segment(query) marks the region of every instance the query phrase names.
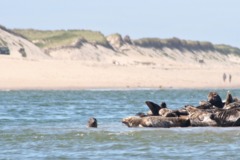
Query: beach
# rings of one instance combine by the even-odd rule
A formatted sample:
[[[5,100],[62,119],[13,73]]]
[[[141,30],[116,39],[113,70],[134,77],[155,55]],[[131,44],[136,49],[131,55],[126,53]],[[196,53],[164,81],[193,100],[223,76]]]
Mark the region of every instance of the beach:
[[[191,89],[200,88],[240,88],[240,73],[239,75],[240,59],[237,53],[227,52],[221,52],[216,49],[204,49],[204,45],[198,49],[191,49],[183,46],[179,48],[166,46],[159,48],[157,46],[146,47],[129,43],[123,41],[120,35],[107,37],[110,47],[81,41],[81,45],[64,46],[53,48],[39,48],[31,42],[21,37],[11,33],[11,31],[4,29],[0,29],[0,37],[3,44],[7,46],[10,52],[9,55],[0,54],[0,90],[37,89],[51,90],[68,89],[109,89],[148,88],[167,88],[187,88]],[[183,44],[187,41],[181,41],[176,39],[171,39]],[[226,82],[223,81],[223,74],[226,73]],[[229,81],[229,74],[233,75],[230,83]],[[235,48],[230,48],[232,52]]]
[[[114,89],[137,88],[185,88],[189,89],[212,88],[236,88],[240,87],[239,79],[240,80],[238,67],[234,66],[228,66],[225,68],[222,66],[214,67],[194,65],[190,66],[182,65],[166,65],[162,66],[156,65],[119,65],[108,63],[103,63],[94,61],[66,60],[58,60],[54,59],[44,60],[35,60],[12,58],[1,56],[0,71],[1,78],[0,81],[0,90],[35,89],[52,89],[56,90],[67,89]],[[223,82],[223,73],[226,73],[227,77],[225,82]],[[230,83],[228,77],[231,73],[232,78]]]

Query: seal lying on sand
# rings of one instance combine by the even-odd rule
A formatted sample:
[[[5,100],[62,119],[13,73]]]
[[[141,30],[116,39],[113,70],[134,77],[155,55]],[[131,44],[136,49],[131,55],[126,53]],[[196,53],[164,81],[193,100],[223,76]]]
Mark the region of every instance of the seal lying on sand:
[[[211,118],[216,121],[218,126],[226,127],[233,126],[240,126],[240,109],[238,106],[237,108],[227,109],[218,109],[214,110],[214,113],[212,117]]]
[[[97,127],[97,119],[92,117],[92,119],[91,117],[88,121],[88,127],[98,128]]]
[[[122,121],[122,123],[126,124],[129,127],[158,127],[162,128],[177,127],[188,127],[190,124],[190,122],[188,118],[186,117],[166,117],[156,116],[140,117],[136,116],[133,116],[125,118]]]
[[[217,126],[217,122],[213,119],[212,118],[214,113],[210,110],[206,110],[195,108],[197,107],[190,106],[186,106],[186,110],[187,110],[189,114],[189,118],[190,120],[191,126]]]
[[[219,96],[217,92],[209,92],[208,97],[208,102],[209,102],[214,106],[218,108],[223,108],[224,104],[222,101],[221,97]]]

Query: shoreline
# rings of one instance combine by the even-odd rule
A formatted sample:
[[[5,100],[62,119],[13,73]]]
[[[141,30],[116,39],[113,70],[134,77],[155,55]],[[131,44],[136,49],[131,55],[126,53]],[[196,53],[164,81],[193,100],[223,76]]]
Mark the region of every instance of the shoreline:
[[[240,87],[213,87],[215,88],[207,87],[192,87],[194,88],[178,87],[159,88],[153,87],[76,87],[72,88],[74,87],[67,88],[69,87],[55,88],[51,87],[47,88],[31,88],[25,87],[27,88],[0,88],[1,93],[2,92],[7,91],[128,91],[135,90],[133,91],[140,90],[214,90],[236,90],[240,89]]]

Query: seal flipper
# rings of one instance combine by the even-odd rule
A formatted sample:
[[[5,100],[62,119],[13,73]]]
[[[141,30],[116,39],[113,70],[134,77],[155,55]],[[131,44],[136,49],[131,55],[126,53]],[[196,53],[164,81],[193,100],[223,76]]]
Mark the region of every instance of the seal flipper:
[[[159,115],[159,111],[161,108],[159,105],[150,101],[147,101],[145,102],[146,104],[149,108],[151,110],[152,114],[156,116],[157,115]]]

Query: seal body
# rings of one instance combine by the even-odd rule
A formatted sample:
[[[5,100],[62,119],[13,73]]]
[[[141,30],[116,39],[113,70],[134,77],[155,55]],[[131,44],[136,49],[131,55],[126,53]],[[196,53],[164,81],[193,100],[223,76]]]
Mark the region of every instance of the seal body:
[[[126,124],[129,127],[157,127],[161,128],[178,127],[188,127],[190,124],[190,122],[188,118],[186,117],[167,117],[155,116],[139,117],[135,116],[131,116],[131,117],[124,118],[122,121],[122,123]]]
[[[238,106],[237,108],[227,109],[217,109],[214,111],[214,115],[212,116],[212,120],[213,119],[217,122],[218,126],[227,127],[236,126],[240,126],[240,109]]]
[[[240,108],[240,102],[233,102],[226,105],[226,103],[223,109],[227,109]]]
[[[189,114],[189,118],[190,120],[191,126],[217,126],[217,124],[215,120],[213,119],[212,118],[214,114],[211,110],[199,109],[195,107],[191,106],[186,106],[186,110],[187,110]]]
[[[208,97],[208,103],[209,101],[212,105],[217,107],[218,108],[223,108],[224,105],[221,98],[218,94],[217,92],[209,92]]]

